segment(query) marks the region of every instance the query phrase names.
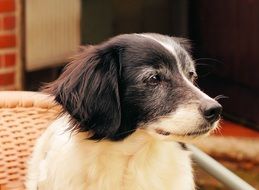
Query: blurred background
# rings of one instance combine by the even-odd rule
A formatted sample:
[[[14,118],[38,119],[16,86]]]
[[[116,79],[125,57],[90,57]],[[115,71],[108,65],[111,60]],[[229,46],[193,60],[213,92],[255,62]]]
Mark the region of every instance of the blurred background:
[[[115,35],[125,33],[155,32],[163,34],[188,38],[192,43],[192,53],[197,65],[199,76],[198,86],[211,96],[223,95],[229,98],[219,100],[224,108],[221,132],[211,137],[209,141],[202,142],[197,145],[250,183],[259,188],[259,62],[259,0],[220,0],[216,1],[202,0],[108,0],[0,0],[0,90],[24,90],[37,91],[42,84],[56,79],[66,64],[77,50],[80,45],[95,44]],[[227,189],[197,168],[196,178],[201,189]]]

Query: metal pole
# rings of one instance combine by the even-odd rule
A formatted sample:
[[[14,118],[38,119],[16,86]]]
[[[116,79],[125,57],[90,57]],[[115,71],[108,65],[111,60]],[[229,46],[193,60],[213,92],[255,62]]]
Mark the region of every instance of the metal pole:
[[[257,190],[251,186],[243,180],[226,168],[218,162],[199,149],[192,145],[188,145],[189,150],[193,152],[192,156],[196,163],[204,170],[212,176],[214,177],[228,187],[233,190]]]

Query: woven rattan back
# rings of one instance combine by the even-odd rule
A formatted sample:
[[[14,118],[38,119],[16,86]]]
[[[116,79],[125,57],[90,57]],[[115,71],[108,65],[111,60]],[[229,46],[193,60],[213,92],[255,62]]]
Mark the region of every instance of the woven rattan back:
[[[54,104],[52,98],[41,93],[18,91],[9,91],[7,92],[0,92],[0,190],[14,189],[19,190],[23,189],[24,180],[25,178],[27,161],[31,153],[36,139],[42,132],[57,116],[60,111],[60,107]]]

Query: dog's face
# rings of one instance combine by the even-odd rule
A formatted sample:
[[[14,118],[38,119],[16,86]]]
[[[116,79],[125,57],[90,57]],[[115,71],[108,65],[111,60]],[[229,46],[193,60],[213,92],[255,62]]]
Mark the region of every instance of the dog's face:
[[[73,122],[73,129],[80,131],[88,131],[92,134],[91,139],[101,139],[106,138],[112,140],[119,140],[124,138],[133,133],[136,129],[140,128],[152,133],[162,136],[173,136],[177,137],[188,136],[196,136],[207,133],[217,125],[222,108],[219,104],[201,91],[193,84],[197,76],[193,61],[189,54],[185,49],[186,41],[182,39],[156,34],[127,34],[115,37],[99,45],[87,47],[73,62],[69,64],[58,80],[55,81],[46,87],[45,91],[55,96],[55,100],[63,106],[64,110],[70,114]]]

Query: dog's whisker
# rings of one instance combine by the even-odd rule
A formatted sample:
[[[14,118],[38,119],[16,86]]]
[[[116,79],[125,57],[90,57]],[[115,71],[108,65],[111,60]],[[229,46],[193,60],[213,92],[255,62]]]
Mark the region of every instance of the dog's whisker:
[[[219,124],[212,132],[212,134],[216,134],[222,136],[223,136],[220,129],[221,129],[221,126]]]
[[[211,66],[211,65],[207,63],[197,62],[194,64],[197,66]]]
[[[217,101],[221,99],[226,99],[230,98],[224,95],[217,95],[217,96],[213,98]]]
[[[221,61],[213,58],[198,58],[194,60],[195,62],[198,61],[203,61],[201,60],[208,61],[212,61],[216,63],[225,64]]]

